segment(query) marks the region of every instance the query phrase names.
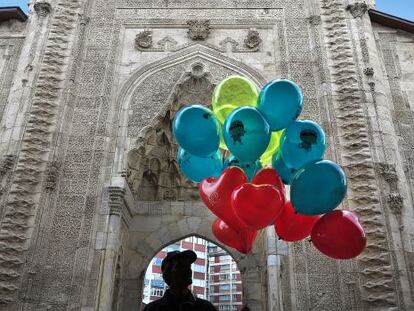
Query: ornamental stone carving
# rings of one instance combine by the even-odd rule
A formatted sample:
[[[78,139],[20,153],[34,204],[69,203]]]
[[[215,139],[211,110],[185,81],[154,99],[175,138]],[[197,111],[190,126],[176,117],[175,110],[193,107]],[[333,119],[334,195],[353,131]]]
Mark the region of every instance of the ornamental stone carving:
[[[50,3],[47,1],[39,1],[34,4],[34,8],[35,12],[40,16],[38,17],[45,17],[52,11],[52,7]]]
[[[61,164],[59,161],[52,161],[49,165],[47,174],[46,179],[45,185],[45,189],[49,191],[53,191],[56,187],[57,182],[59,174],[59,171]]]
[[[403,198],[400,193],[396,192],[393,192],[388,195],[387,200],[389,207],[394,214],[399,215],[400,215],[403,207]]]
[[[136,49],[140,50],[141,49],[146,49],[151,47],[153,43],[152,36],[152,31],[148,30],[146,30],[137,34],[135,38],[135,45]]]
[[[368,8],[367,4],[366,3],[358,2],[357,3],[351,4],[346,7],[347,11],[349,11],[354,18],[361,17],[367,12]]]
[[[250,29],[248,32],[247,37],[244,41],[246,47],[253,51],[258,51],[262,40],[258,31],[253,29]]]
[[[187,24],[189,26],[188,33],[189,37],[193,40],[205,40],[208,36],[210,33],[210,21],[208,20],[189,20],[188,19]]]
[[[374,74],[374,69],[372,67],[368,67],[364,69],[364,74],[369,77],[372,77]]]

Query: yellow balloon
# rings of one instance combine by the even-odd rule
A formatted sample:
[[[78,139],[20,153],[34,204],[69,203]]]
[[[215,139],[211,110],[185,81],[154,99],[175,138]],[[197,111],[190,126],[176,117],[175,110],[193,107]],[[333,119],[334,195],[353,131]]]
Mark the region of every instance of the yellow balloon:
[[[224,141],[222,130],[223,129],[223,125],[221,123],[220,125],[220,141],[219,148],[223,149],[224,150],[228,150],[228,149]]]
[[[260,161],[263,167],[267,165],[271,164],[273,155],[279,148],[280,146],[280,142],[284,129],[283,130],[272,132],[270,141],[268,147],[265,151],[260,158]]]
[[[212,102],[213,111],[221,124],[223,124],[228,115],[235,109],[240,107],[247,106],[256,107],[259,94],[258,90],[255,84],[247,78],[240,76],[230,76],[220,82],[213,91]]]

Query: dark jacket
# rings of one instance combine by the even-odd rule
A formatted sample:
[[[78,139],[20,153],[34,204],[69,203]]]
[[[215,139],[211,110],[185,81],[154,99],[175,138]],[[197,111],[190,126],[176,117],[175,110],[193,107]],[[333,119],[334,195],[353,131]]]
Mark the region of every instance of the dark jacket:
[[[144,309],[144,311],[206,311],[218,311],[209,301],[196,297],[189,291],[187,295],[182,299],[178,300],[171,294],[170,290],[167,289],[163,297],[158,300],[152,302],[147,305]]]

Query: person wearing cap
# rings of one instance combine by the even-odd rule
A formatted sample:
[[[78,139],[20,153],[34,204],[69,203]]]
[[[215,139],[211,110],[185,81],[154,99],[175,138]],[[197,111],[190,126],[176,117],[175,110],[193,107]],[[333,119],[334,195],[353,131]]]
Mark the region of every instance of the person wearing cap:
[[[197,258],[196,253],[190,250],[187,250],[182,252],[178,251],[168,252],[166,258],[162,261],[161,268],[163,279],[169,287],[161,298],[148,304],[144,309],[144,311],[190,311],[194,310],[201,311],[218,311],[209,301],[194,296],[188,288],[192,283],[192,275],[191,264],[195,262]]]

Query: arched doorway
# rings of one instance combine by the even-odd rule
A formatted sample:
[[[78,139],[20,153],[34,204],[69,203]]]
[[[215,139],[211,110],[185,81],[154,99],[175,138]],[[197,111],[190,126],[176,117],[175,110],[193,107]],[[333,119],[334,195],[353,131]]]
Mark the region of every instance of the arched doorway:
[[[238,311],[242,308],[242,286],[241,275],[236,262],[228,252],[213,242],[204,239],[198,236],[190,236],[170,244],[165,247],[153,257],[145,273],[143,295],[143,304],[147,304],[153,301],[160,299],[164,294],[168,287],[162,277],[161,264],[163,259],[167,256],[168,252],[191,250],[197,254],[197,258],[196,262],[192,264],[192,278],[193,282],[189,287],[193,294],[198,297],[209,301],[215,305],[217,310]]]
[[[113,299],[117,299],[118,310],[138,310],[142,296],[145,272],[154,255],[170,243],[192,235],[202,237],[218,244],[211,232],[211,225],[215,218],[211,213],[198,199],[196,185],[184,179],[179,172],[175,158],[177,148],[172,139],[170,124],[175,113],[181,106],[195,102],[209,106],[213,86],[228,75],[239,74],[247,76],[259,84],[265,80],[255,71],[236,61],[227,58],[212,49],[199,45],[195,45],[177,54],[143,68],[134,73],[121,92],[120,101],[120,128],[113,171],[113,182],[106,192],[110,212],[106,234],[104,261],[101,265],[100,288],[98,295],[100,310],[109,310],[106,306],[112,304]],[[251,309],[259,311],[267,309],[267,236],[264,231],[258,238],[252,253],[244,255],[232,250],[228,250],[239,266],[243,283],[243,302],[248,304]],[[120,266],[119,289],[114,289],[117,264]],[[116,262],[120,246],[123,250],[122,257]],[[114,293],[119,293],[117,297],[113,297]]]

